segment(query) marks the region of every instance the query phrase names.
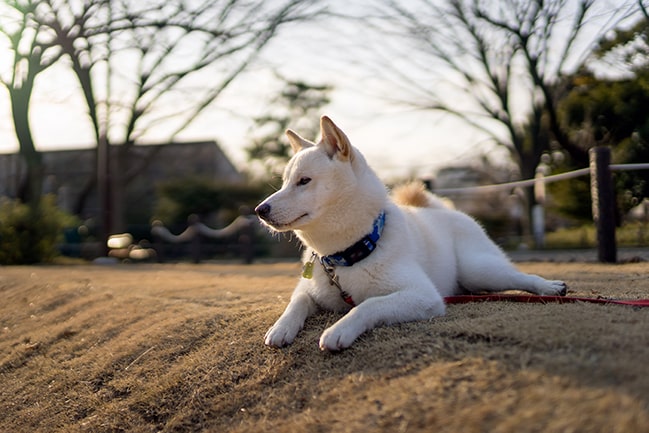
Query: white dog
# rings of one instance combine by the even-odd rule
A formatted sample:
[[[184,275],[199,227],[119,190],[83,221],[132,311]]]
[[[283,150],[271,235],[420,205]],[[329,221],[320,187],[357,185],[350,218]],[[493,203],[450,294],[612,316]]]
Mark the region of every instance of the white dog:
[[[260,219],[273,230],[280,232],[293,230],[305,246],[303,274],[284,313],[266,333],[265,345],[277,347],[291,344],[307,318],[319,308],[348,313],[320,335],[320,349],[335,351],[349,347],[361,334],[379,325],[433,318],[445,314],[444,297],[468,291],[498,291],[517,289],[540,295],[564,295],[567,287],[563,281],[551,281],[518,271],[475,221],[465,214],[445,207],[440,200],[416,184],[404,187],[389,196],[385,187],[357,149],[352,147],[346,135],[327,117],[321,117],[321,141],[316,145],[289,130],[286,134],[295,153],[284,170],[282,188],[258,205],[255,210]]]

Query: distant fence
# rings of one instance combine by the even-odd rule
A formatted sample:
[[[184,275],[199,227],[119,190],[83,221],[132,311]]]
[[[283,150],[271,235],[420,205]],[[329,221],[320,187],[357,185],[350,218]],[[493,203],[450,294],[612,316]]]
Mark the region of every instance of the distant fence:
[[[254,239],[255,235],[256,218],[248,215],[238,217],[229,225],[220,229],[213,229],[202,223],[196,215],[191,215],[188,219],[188,227],[182,232],[177,235],[173,234],[161,221],[153,221],[151,232],[154,240],[153,247],[156,251],[158,261],[163,262],[167,260],[171,252],[181,255],[189,255],[195,263],[199,263],[205,255],[211,252],[232,253],[241,258],[245,263],[249,264],[253,262],[255,253]],[[223,242],[215,244],[209,240],[218,240]],[[179,254],[178,248],[182,249]]]
[[[611,171],[626,171],[645,170],[649,169],[649,163],[627,164],[610,164],[610,147],[596,147],[589,150],[590,163],[588,168],[579,169],[569,172],[548,176],[540,174],[533,179],[524,180],[500,184],[469,187],[435,189],[435,193],[440,195],[459,194],[468,194],[504,191],[533,186],[537,189],[545,184],[586,175],[591,175],[591,196],[593,205],[593,216],[597,231],[598,258],[602,262],[617,262],[617,250],[615,238],[615,223],[614,214],[616,206]]]
[[[591,168],[587,167],[568,172],[547,176],[543,176],[538,178],[491,185],[483,185],[470,187],[444,188],[435,189],[435,193],[440,195],[459,194],[463,194],[504,191],[511,190],[518,187],[526,187],[535,186],[540,181],[546,183],[552,183],[558,181],[574,178],[591,174]],[[608,168],[612,171],[629,171],[649,169],[649,163],[639,163],[637,164],[610,164]]]

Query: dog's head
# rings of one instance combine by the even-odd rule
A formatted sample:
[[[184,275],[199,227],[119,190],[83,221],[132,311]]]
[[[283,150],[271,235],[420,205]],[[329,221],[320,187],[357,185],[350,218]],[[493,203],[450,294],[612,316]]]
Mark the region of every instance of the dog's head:
[[[288,163],[283,174],[283,184],[280,190],[270,196],[257,206],[255,211],[264,224],[276,231],[300,230],[335,212],[336,206],[344,206],[346,199],[355,187],[357,175],[360,169],[360,164],[365,164],[364,159],[351,145],[346,135],[328,117],[322,116],[320,124],[322,137],[319,143],[315,144],[301,137],[290,129],[286,133],[294,154]]]

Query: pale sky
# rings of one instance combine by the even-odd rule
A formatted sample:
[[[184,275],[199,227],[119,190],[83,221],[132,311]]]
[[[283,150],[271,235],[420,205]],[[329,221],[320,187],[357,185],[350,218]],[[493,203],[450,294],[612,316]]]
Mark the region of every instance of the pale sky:
[[[333,85],[332,103],[323,110],[346,132],[352,143],[362,151],[381,177],[388,179],[398,176],[429,175],[439,167],[467,163],[481,152],[493,152],[494,146],[457,119],[438,113],[412,110],[389,101],[400,97],[394,84],[378,77],[370,59],[381,50],[381,42],[359,23],[326,21],[311,24],[303,23],[286,29],[265,48],[258,63],[237,79],[212,108],[206,111],[195,124],[179,136],[178,140],[216,140],[237,166],[244,168],[246,161],[243,149],[250,141],[251,116],[263,113],[265,101],[281,89],[273,87],[270,78],[272,69],[279,69],[284,76],[312,83]],[[40,76],[32,103],[32,125],[37,148],[42,150],[81,147],[88,147],[92,142],[92,135],[75,79],[55,67]],[[11,123],[9,102],[6,92],[0,89],[0,153],[14,152],[18,148]],[[403,58],[407,59],[410,54],[404,46]],[[151,136],[146,141],[155,142],[157,137]],[[7,66],[1,62],[3,57],[0,52],[0,68]]]
[[[245,166],[246,160],[243,148],[249,143],[251,123],[248,116],[263,113],[263,103],[280,89],[268,84],[271,69],[278,69],[287,77],[317,84],[330,84],[334,86],[331,104],[323,110],[346,132],[355,146],[359,148],[383,177],[418,174],[426,175],[435,168],[468,159],[471,155],[470,148],[480,138],[461,123],[435,113],[416,111],[389,102],[384,96],[390,95],[390,84],[373,77],[371,69],[363,66],[363,55],[371,56],[371,50],[364,50],[367,34],[358,23],[354,26],[338,23],[330,27],[321,23],[311,25],[307,23],[285,29],[262,53],[260,61],[236,80],[211,109],[205,112],[196,124],[179,136],[179,140],[216,140],[239,168]],[[38,77],[31,108],[31,121],[37,148],[42,150],[87,147],[92,144],[92,133],[75,79],[56,65]],[[8,95],[0,88],[0,153],[16,152],[18,148],[11,121]],[[355,64],[350,64],[350,52],[356,52]],[[0,52],[0,67],[7,68],[2,59]],[[155,136],[146,141],[156,141]]]

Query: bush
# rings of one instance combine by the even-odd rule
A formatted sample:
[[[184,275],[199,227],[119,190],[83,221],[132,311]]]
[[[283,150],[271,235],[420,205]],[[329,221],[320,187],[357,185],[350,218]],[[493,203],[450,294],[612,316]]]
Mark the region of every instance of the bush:
[[[58,254],[57,245],[62,238],[64,228],[77,224],[76,218],[56,208],[54,196],[44,196],[38,209],[32,209],[27,205],[15,200],[0,198],[0,264],[6,265],[29,264],[52,261]]]

